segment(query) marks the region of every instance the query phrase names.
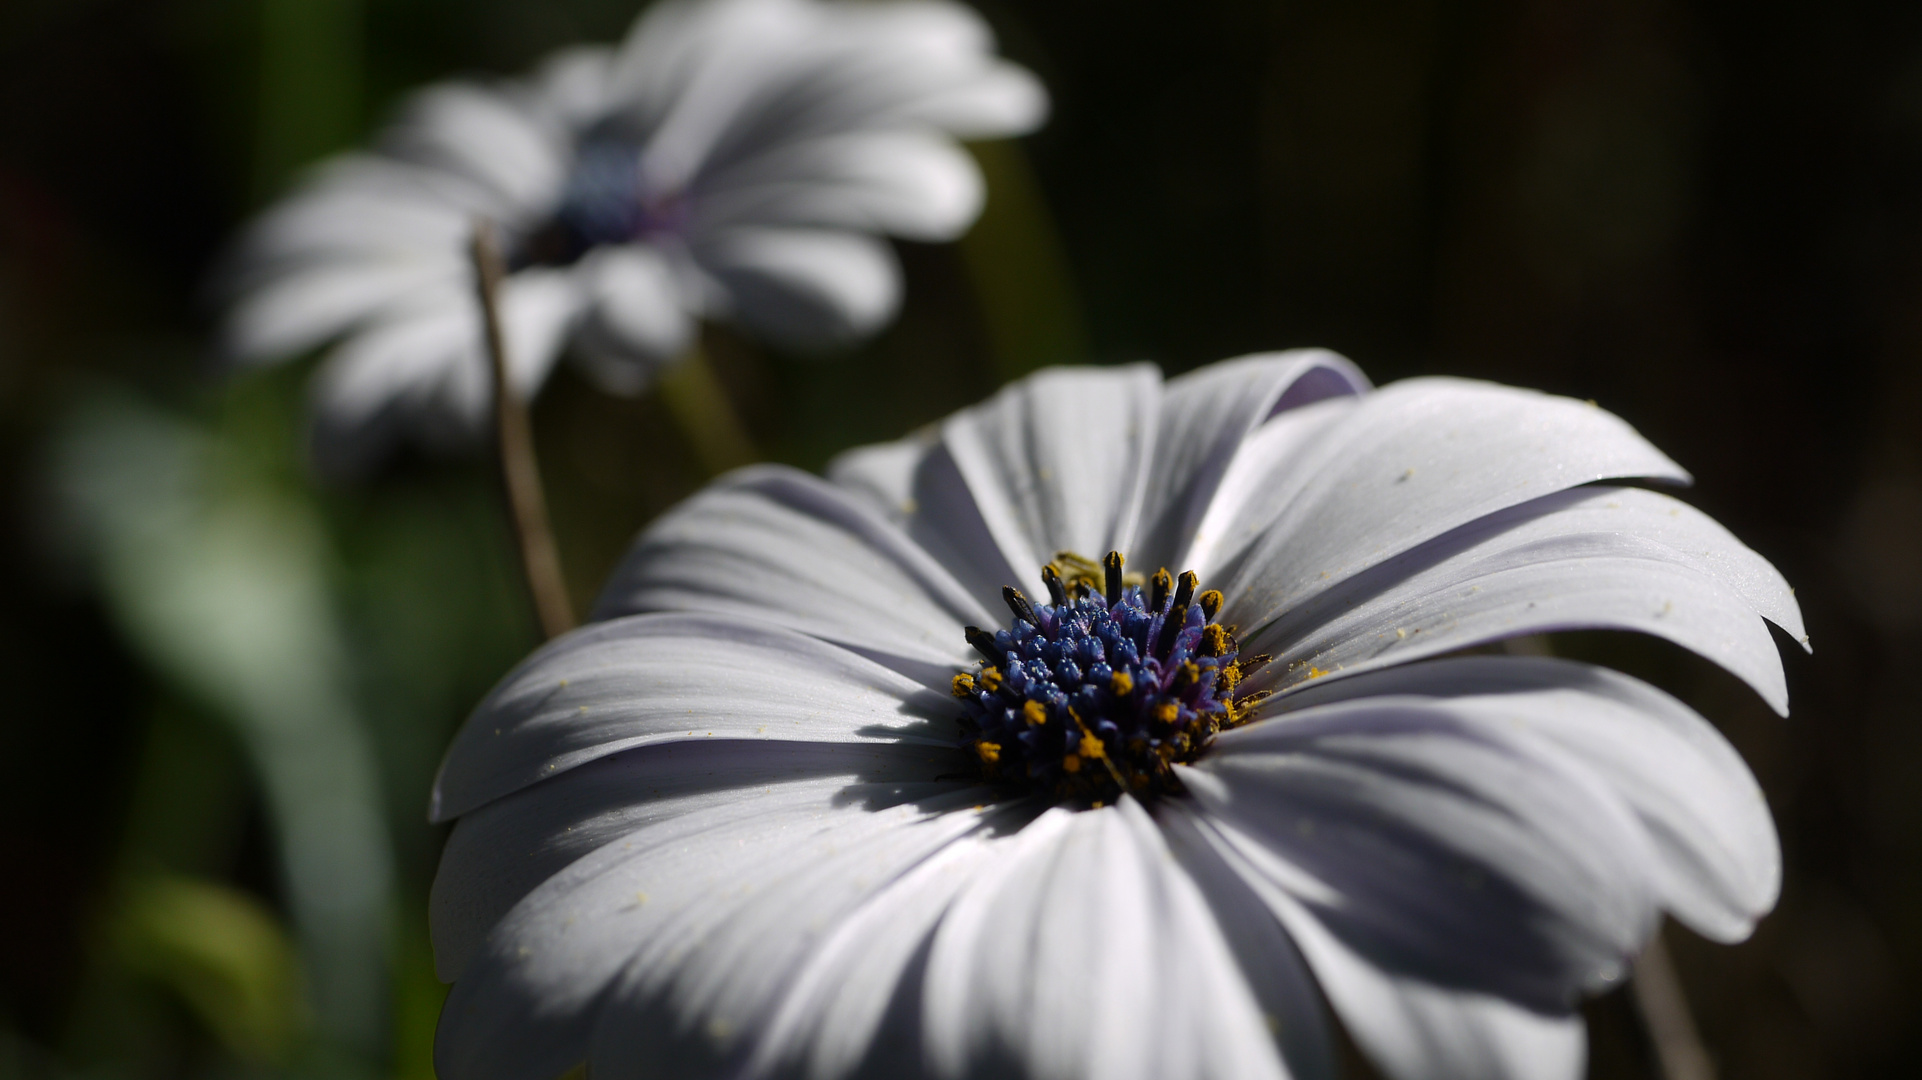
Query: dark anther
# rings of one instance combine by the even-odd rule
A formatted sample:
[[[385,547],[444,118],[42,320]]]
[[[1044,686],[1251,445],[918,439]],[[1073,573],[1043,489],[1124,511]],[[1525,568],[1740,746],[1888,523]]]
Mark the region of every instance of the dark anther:
[[[1029,625],[1039,627],[1040,622],[1032,604],[1021,591],[1012,586],[1005,586],[1002,591],[1003,597],[1016,619],[1026,621]]]
[[[1198,576],[1192,571],[1184,571],[1180,576],[1174,599],[1174,612],[1181,613],[1184,617],[1186,609],[1192,601],[1198,584]]]
[[[1187,613],[1198,579],[1192,571],[1185,571],[1181,576],[1173,601],[1167,612],[1161,633],[1156,643],[1155,654],[1165,656],[1171,652],[1179,635],[1185,624]]]
[[[1219,612],[1224,602],[1223,594],[1219,591],[1211,589],[1200,594],[1197,601],[1201,606],[1206,619],[1212,621]]]
[[[1104,558],[1105,582],[1105,599],[1111,609],[1120,602],[1123,585],[1123,556],[1117,551],[1112,551]]]
[[[1238,660],[1235,666],[1241,676],[1245,677],[1269,663],[1273,658],[1268,654],[1260,654]]]
[[[1164,609],[1173,585],[1172,577],[1165,567],[1156,571],[1150,582],[1149,613],[1159,613]]]
[[[1199,679],[1200,675],[1199,667],[1192,661],[1182,663],[1177,669],[1171,682],[1171,692],[1178,695],[1183,693]]]
[[[1233,646],[1233,636],[1222,626],[1210,623],[1203,628],[1202,636],[1196,654],[1206,657],[1214,657],[1221,656]]]
[[[1053,563],[1044,565],[1041,573],[1043,581],[1050,594],[1052,604],[1058,607],[1067,603],[1067,595],[1058,570]]]
[[[994,635],[975,626],[967,626],[964,631],[967,642],[991,664],[997,664],[1003,659],[1001,652],[996,645]]]

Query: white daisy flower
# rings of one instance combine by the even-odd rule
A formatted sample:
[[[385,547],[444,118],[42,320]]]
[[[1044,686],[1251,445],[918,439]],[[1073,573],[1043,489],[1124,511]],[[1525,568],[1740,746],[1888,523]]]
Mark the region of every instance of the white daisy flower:
[[[587,1060],[595,1076],[1030,1076],[1048,1078],[1329,1077],[1335,1065],[1323,1000],[1390,1077],[1574,1078],[1586,1056],[1576,999],[1618,979],[1665,911],[1717,941],[1740,940],[1777,897],[1778,842],[1756,781],[1714,727],[1676,700],[1630,677],[1578,662],[1462,652],[1513,635],[1589,627],[1653,633],[1715,660],[1785,710],[1784,674],[1765,619],[1802,638],[1799,611],[1779,573],[1709,518],[1665,494],[1606,481],[1687,475],[1614,415],[1580,402],[1489,384],[1431,377],[1374,389],[1340,356],[1316,351],[1244,357],[1165,382],[1153,367],[1044,371],[917,437],[844,455],[825,480],[776,466],[734,472],[649,527],[605,591],[594,623],[541,649],[494,689],[455,740],[436,786],[433,817],[456,821],[433,892],[438,972],[454,984],[438,1032],[437,1069],[448,1080],[543,1080]]]
[[[976,218],[984,196],[978,168],[953,139],[1011,136],[1037,127],[1047,108],[1045,92],[1027,71],[995,58],[989,29],[968,9],[939,0],[875,3],[804,0],[671,0],[651,8],[619,49],[581,48],[558,55],[525,82],[439,84],[414,96],[374,150],[332,159],[251,228],[228,275],[227,351],[244,361],[276,361],[336,340],[317,387],[321,459],[349,465],[370,458],[404,431],[444,444],[481,429],[491,395],[468,246],[478,218],[502,229],[510,271],[501,298],[515,380],[530,397],[567,347],[609,389],[634,392],[690,345],[698,318],[724,318],[781,345],[804,349],[841,344],[876,330],[894,314],[900,286],[896,260],[880,233],[917,240],[952,240]]]

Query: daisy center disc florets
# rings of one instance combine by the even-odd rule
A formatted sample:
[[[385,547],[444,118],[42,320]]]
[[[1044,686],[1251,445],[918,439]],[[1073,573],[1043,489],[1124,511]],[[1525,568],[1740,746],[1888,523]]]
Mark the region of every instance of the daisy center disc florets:
[[[593,135],[581,144],[553,214],[516,245],[511,261],[516,269],[534,265],[563,266],[571,264],[596,247],[625,243],[684,228],[687,210],[684,200],[673,198],[648,198],[643,189],[640,143],[612,135]]]
[[[954,676],[952,693],[964,704],[964,739],[988,779],[1099,806],[1126,792],[1145,797],[1179,789],[1172,765],[1193,760],[1220,730],[1240,722],[1253,699],[1232,696],[1243,674],[1258,661],[1240,661],[1232,629],[1214,622],[1224,600],[1220,591],[1197,592],[1197,575],[1185,571],[1177,581],[1163,568],[1145,582],[1123,572],[1123,556],[1112,551],[1101,564],[1064,552],[1041,571],[1051,602],[1035,604],[1013,586],[1002,591],[1013,617],[1011,627],[991,632],[970,625],[966,638],[983,658],[975,671]]]

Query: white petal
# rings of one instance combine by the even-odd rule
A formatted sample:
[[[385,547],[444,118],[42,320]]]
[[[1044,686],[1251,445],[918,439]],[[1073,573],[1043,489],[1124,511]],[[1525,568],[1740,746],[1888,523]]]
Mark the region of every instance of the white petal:
[[[581,326],[581,357],[599,384],[613,392],[635,394],[647,386],[655,371],[684,354],[693,340],[695,327],[688,298],[668,261],[657,251],[641,244],[600,247],[584,257],[578,271],[585,280],[590,297]]]
[[[383,134],[383,149],[399,158],[438,168],[482,182],[502,199],[517,217],[496,223],[510,228],[545,209],[562,188],[570,141],[566,133],[549,125],[508,97],[473,85],[450,83],[430,87],[407,100],[397,121]]]
[[[477,215],[499,215],[502,205],[471,180],[375,154],[345,154],[322,163],[294,194],[268,210],[248,228],[241,250],[241,281],[256,271],[278,272],[321,257],[462,258]]]
[[[1786,715],[1787,691],[1780,656],[1765,624],[1744,598],[1713,575],[1721,561],[1677,550],[1638,534],[1638,521],[1653,517],[1680,523],[1664,509],[1682,505],[1652,493],[1601,487],[1562,492],[1492,514],[1338,584],[1244,637],[1245,649],[1275,655],[1278,661],[1251,679],[1251,689],[1293,686],[1322,675],[1379,668],[1509,636],[1569,629],[1624,629],[1666,638],[1714,661],[1750,684],[1774,709]],[[1741,552],[1723,552],[1733,562]]]
[[[324,472],[352,473],[380,458],[406,436],[443,448],[471,441],[483,424],[488,395],[486,372],[476,354],[475,306],[463,292],[450,289],[405,312],[401,312],[344,340],[330,352],[310,388],[314,416],[313,449]]]
[[[1586,1054],[1585,1030],[1579,1014],[1535,1012],[1499,998],[1442,987],[1392,975],[1369,963],[1296,906],[1296,915],[1283,918],[1311,960],[1320,983],[1358,1044],[1394,1080],[1575,1080],[1583,1074]],[[1276,910],[1290,906],[1283,897]]]
[[[793,52],[796,39],[808,30],[808,5],[796,0],[721,0],[714,2],[671,0],[651,5],[637,20],[621,47],[611,75],[610,97],[624,106],[618,116],[632,131],[652,132],[660,155],[678,159],[674,183],[683,183],[692,174],[742,98],[767,77],[769,53]]]
[[[573,128],[587,128],[604,116],[609,106],[610,81],[617,52],[605,46],[577,45],[560,49],[542,61],[528,84],[531,107],[538,109],[551,122]]]
[[[524,398],[531,399],[546,380],[574,328],[588,297],[570,270],[535,268],[514,273],[503,281],[500,293],[500,317],[510,359],[510,374]],[[478,319],[478,303],[472,309]],[[491,404],[491,391],[485,398]]]
[[[605,757],[481,807],[460,817],[441,855],[429,905],[437,973],[444,982],[459,978],[487,933],[528,893],[577,859],[648,826],[699,811],[715,822],[733,820],[728,814],[764,816],[777,810],[824,806],[882,785],[901,792],[916,784],[933,793],[956,783],[932,781],[934,777],[966,771],[966,761],[952,761],[924,746],[725,740],[658,744]]]
[[[1365,396],[1342,421],[1325,430],[1312,446],[1295,448],[1272,464],[1265,486],[1280,513],[1270,520],[1240,522],[1232,531],[1260,535],[1227,583],[1213,583],[1230,597],[1226,621],[1254,627],[1345,578],[1464,523],[1528,499],[1603,478],[1644,477],[1686,480],[1686,474],[1618,418],[1591,405],[1530,391],[1453,379],[1414,379],[1395,384]]]
[[[960,838],[880,892],[838,926],[801,968],[761,1031],[746,1073],[754,1076],[802,1074],[813,1080],[837,1080],[864,1066],[866,1075],[915,1075],[923,1068],[917,983],[925,976],[927,944],[956,896],[976,883],[1019,842],[1017,833],[978,833]]]
[[[275,277],[246,292],[231,309],[224,330],[223,351],[239,359],[256,361],[282,359],[306,351],[363,322],[373,320],[390,311],[418,306],[427,296],[464,285],[471,271],[451,251],[424,253],[424,257],[378,262],[367,260],[327,260]]]
[[[1742,599],[1756,614],[1779,626],[1809,652],[1810,645],[1793,589],[1774,566],[1703,512],[1666,494],[1637,488],[1596,488],[1611,493],[1609,497],[1585,500],[1582,507],[1596,514],[1597,527],[1641,538],[1664,546],[1682,562],[1716,580]]]
[[[1322,989],[1361,1049],[1393,1080],[1577,1080],[1585,1060],[1585,1039],[1580,1017],[1566,1009],[1541,1013],[1491,995],[1431,983],[1383,968],[1345,943],[1292,895],[1243,858],[1233,844],[1215,834],[1215,849],[1238,869],[1284,925],[1313,968]]]
[[[943,686],[970,656],[961,627],[999,625],[943,568],[899,530],[824,481],[785,467],[759,466],[732,474],[651,524],[614,573],[594,609],[597,620],[648,611],[714,612],[768,622],[839,644],[883,661],[906,660]]]
[[[1249,434],[1278,413],[1333,396],[1359,394],[1370,387],[1366,377],[1346,359],[1325,350],[1303,349],[1285,352],[1258,354],[1209,365],[1166,383],[1160,404],[1158,439],[1147,483],[1141,534],[1127,555],[1149,571],[1156,567],[1188,568],[1188,543],[1213,501],[1231,460]]]
[[[1038,82],[1026,70],[992,58],[993,38],[982,17],[964,5],[925,0],[887,5],[822,5],[821,72],[833,79],[811,98],[809,119],[819,124],[912,124],[933,126],[967,138],[990,138],[1028,132],[1045,120],[1048,98]]]
[[[696,212],[695,230],[754,223],[857,229],[928,241],[952,240],[978,216],[984,196],[981,176],[972,159],[949,139],[920,131],[850,132],[784,144],[736,163],[704,181]]]
[[[1154,807],[1154,815],[1176,860],[1195,882],[1207,902],[1245,981],[1253,992],[1294,1080],[1335,1080],[1339,1072],[1326,1012],[1308,964],[1259,894],[1216,849],[1190,800],[1164,798]]]
[[[1049,116],[1050,102],[1045,86],[1031,73],[1011,63],[997,62],[976,77],[959,82],[916,101],[912,109],[903,109],[904,117],[934,125],[964,139],[987,139],[1026,134],[1038,129]]]
[[[592,1066],[616,1077],[655,1073],[692,1078],[715,1076],[714,1064],[750,1054],[760,1023],[781,1001],[783,990],[842,920],[859,913],[874,895],[977,828],[995,812],[977,807],[985,791],[869,812],[873,820],[839,826],[815,844],[798,835],[754,865],[738,854],[728,856],[734,881],[712,881],[718,890],[695,890],[677,933],[652,942],[633,961],[601,1009],[590,1052]],[[647,872],[657,875],[675,868],[653,865]]]
[[[843,452],[828,463],[825,476],[852,497],[859,499],[888,521],[904,527],[918,508],[915,492],[916,476],[930,448],[938,442],[938,431],[930,426],[899,441],[859,447]]]
[[[1295,712],[1223,734],[1206,757],[1180,774],[1197,804],[1268,880],[1296,895],[1352,947],[1411,976],[1504,996],[1539,1009],[1563,1010],[1577,993],[1613,982],[1653,928],[1657,908],[1648,869],[1654,857],[1645,832],[1621,798],[1592,773],[1449,702],[1401,697],[1346,701]]]
[[[1155,416],[1160,394],[1159,372],[1150,364],[1114,368],[1050,368],[1005,388],[990,401],[952,416],[942,428],[943,441],[964,479],[982,518],[1021,583],[1037,588],[1041,566],[1062,550],[1097,559],[1110,550],[1128,551],[1137,528],[1150,464],[1156,452]]]
[[[1674,698],[1636,679],[1603,668],[1548,658],[1464,657],[1413,664],[1307,686],[1281,700],[1284,710],[1381,695],[1415,695],[1444,699],[1463,714],[1522,736],[1546,739],[1604,780],[1640,817],[1659,859],[1654,877],[1663,906],[1695,930],[1716,940],[1735,941],[1747,936],[1756,919],[1773,907],[1781,883],[1780,847],[1761,790],[1738,754],[1706,720]]]
[[[834,483],[902,529],[954,577],[985,612],[1003,611],[1002,588],[1031,577],[1033,571],[1018,574],[989,528],[967,482],[936,428],[925,428],[904,440],[847,451],[829,464],[828,475]]]
[[[874,238],[845,232],[791,228],[746,228],[729,230],[701,240],[694,257],[725,291],[729,317],[776,344],[807,351],[843,345],[875,331],[894,314],[899,302],[899,272],[891,248]]]
[[[720,738],[845,742],[919,742],[929,745],[954,745],[953,708],[948,699],[851,652],[777,627],[718,616],[642,615],[591,625],[552,641],[510,673],[485,699],[456,736],[435,786],[431,811],[435,820],[449,819],[543,779],[630,747],[685,740]]]
[[[652,134],[644,170],[650,184],[663,191],[700,186],[700,176],[747,159],[779,143],[856,130],[936,129],[975,139],[1030,131],[1046,115],[1046,95],[1030,74],[989,55],[992,39],[978,16],[960,5],[923,2],[882,5],[798,3],[793,0],[732,0],[700,5],[660,5],[639,23],[627,46],[617,79],[632,101],[628,123]]]
[[[1043,1080],[1286,1076],[1274,1041],[1197,887],[1174,862],[1152,821],[1130,797],[1114,807],[1080,813],[1055,809],[1024,829],[1018,849],[1006,853],[956,902],[937,932],[928,964],[923,1011],[931,1070],[942,1077],[1018,1072]]]
[[[314,390],[317,415],[317,450],[323,463],[351,469],[378,455],[405,432],[436,446],[460,445],[484,431],[491,414],[491,373],[480,347],[479,306],[468,288],[451,286],[425,296],[419,306],[397,313],[342,342],[330,355]],[[585,297],[568,271],[535,269],[515,273],[503,283],[500,295],[501,318],[513,376],[523,395],[531,398],[545,380],[577,319]]]
[[[513,1080],[557,1074],[583,1059],[615,1076],[636,1073],[631,1055],[645,1054],[675,1071],[709,1069],[728,1054],[812,946],[866,897],[979,824],[973,793],[906,806],[897,794],[877,805],[856,791],[853,798],[784,806],[777,800],[744,815],[742,800],[646,826],[577,860],[524,898],[493,931],[449,996],[436,1042],[436,1072],[450,1080]]]

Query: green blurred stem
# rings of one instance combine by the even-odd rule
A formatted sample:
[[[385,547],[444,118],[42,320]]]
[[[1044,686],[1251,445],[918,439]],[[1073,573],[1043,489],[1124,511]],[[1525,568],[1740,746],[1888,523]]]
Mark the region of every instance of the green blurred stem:
[[[1636,1009],[1656,1058],[1662,1080],[1715,1080],[1716,1071],[1692,1018],[1686,997],[1662,937],[1658,931],[1635,965],[1630,988]]]
[[[712,477],[757,460],[757,452],[703,348],[697,343],[668,370],[659,382],[661,396],[707,475]]]
[[[526,581],[544,636],[551,639],[576,626],[554,541],[533,443],[528,409],[514,386],[500,316],[498,297],[505,267],[491,223],[484,220],[477,221],[471,245],[486,346],[490,361],[496,409],[496,433],[506,501]]]

